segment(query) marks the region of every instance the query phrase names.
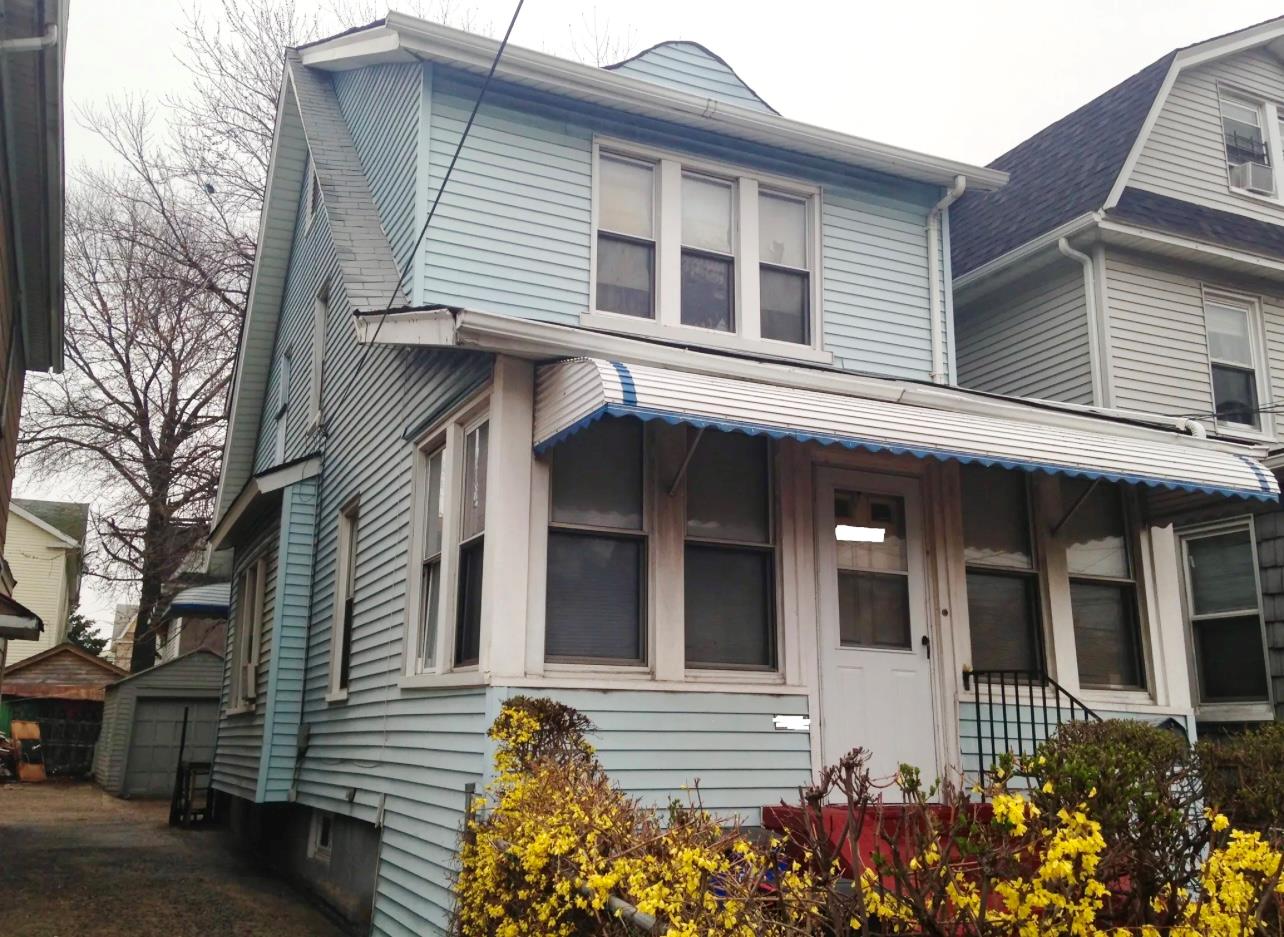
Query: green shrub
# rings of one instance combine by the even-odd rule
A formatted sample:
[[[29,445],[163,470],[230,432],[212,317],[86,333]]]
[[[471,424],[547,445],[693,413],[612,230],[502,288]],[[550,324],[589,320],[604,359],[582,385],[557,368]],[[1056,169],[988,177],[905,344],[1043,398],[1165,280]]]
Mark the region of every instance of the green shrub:
[[[1207,800],[1239,827],[1264,830],[1284,828],[1284,723],[1269,723],[1260,727],[1233,734],[1202,739],[1197,746]]]

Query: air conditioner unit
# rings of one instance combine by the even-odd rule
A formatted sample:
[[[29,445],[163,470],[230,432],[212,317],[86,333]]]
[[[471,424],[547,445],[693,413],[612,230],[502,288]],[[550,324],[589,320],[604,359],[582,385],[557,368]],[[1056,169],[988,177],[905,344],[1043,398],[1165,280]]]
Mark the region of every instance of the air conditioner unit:
[[[1271,166],[1251,161],[1237,165],[1230,168],[1230,182],[1233,187],[1260,194],[1273,195],[1275,191],[1274,176]]]

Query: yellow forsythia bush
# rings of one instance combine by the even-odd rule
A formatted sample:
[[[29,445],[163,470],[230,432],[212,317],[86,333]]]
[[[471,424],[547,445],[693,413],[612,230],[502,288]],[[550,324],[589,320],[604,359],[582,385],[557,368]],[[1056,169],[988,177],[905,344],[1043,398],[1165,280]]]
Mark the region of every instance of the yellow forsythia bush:
[[[1225,816],[1208,810],[1180,843],[1200,856],[1190,881],[1166,882],[1153,894],[1141,895],[1132,887],[1135,875],[1118,876],[1115,849],[1092,814],[1097,790],[1083,791],[1083,803],[1044,809],[1055,792],[1055,778],[1030,793],[1008,789],[1003,770],[982,811],[949,786],[924,789],[912,768],[887,783],[870,778],[860,749],[822,773],[816,786],[803,792],[798,825],[785,839],[765,839],[725,825],[697,805],[673,804],[663,811],[644,807],[611,784],[584,737],[592,728],[578,712],[547,700],[518,697],[507,703],[489,733],[496,744],[495,778],[465,830],[457,888],[456,933],[463,937],[492,937],[657,934],[669,937],[760,937],[912,935],[943,937],[1240,937],[1278,933],[1283,853],[1261,833],[1232,830]],[[844,823],[838,830],[820,823],[821,807],[838,803]],[[892,785],[905,807],[884,811],[881,796]],[[856,849],[857,839],[873,830],[876,849]],[[840,854],[844,842],[857,857],[853,869]]]

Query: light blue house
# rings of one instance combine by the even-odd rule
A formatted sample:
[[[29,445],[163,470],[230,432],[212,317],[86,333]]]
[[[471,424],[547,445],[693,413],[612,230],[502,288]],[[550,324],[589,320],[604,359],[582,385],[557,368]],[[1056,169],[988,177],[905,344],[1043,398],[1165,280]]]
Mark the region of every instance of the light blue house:
[[[235,551],[232,623],[215,774],[235,817],[343,911],[384,935],[439,933],[448,926],[456,848],[468,788],[488,779],[487,726],[506,697],[549,693],[592,717],[603,763],[627,790],[661,803],[698,779],[705,805],[755,824],[761,807],[792,796],[822,763],[863,744],[883,774],[910,760],[932,774],[974,770],[998,747],[1026,744],[1075,705],[1157,719],[1190,715],[1171,532],[1148,519],[1150,493],[1179,490],[1272,501],[1279,491],[1246,446],[1194,437],[1178,420],[1101,418],[1080,405],[1034,405],[954,387],[948,204],[963,190],[1001,187],[1004,175],[798,123],[777,114],[711,52],[690,42],[665,43],[608,70],[508,48],[424,239],[417,240],[497,48],[493,41],[391,13],[386,21],[287,53],[259,254],[241,347],[213,546]],[[1042,624],[1027,630],[999,627],[1013,618]]]

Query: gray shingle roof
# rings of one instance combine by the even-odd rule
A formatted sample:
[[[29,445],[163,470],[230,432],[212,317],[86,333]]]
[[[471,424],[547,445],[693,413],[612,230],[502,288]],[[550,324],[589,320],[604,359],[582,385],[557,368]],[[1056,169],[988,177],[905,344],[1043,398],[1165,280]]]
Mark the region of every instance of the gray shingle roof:
[[[1106,214],[1109,218],[1225,246],[1276,259],[1284,259],[1284,226],[1258,220],[1247,216],[1206,207],[1182,200],[1130,187],[1124,190],[1117,205]]]
[[[87,503],[70,502],[17,498],[12,498],[13,503],[66,535],[77,542],[83,544],[86,536],[90,507]]]
[[[953,275],[957,277],[1080,215],[1102,209],[1176,54],[1175,50],[994,160],[989,167],[1009,172],[1009,184],[992,193],[967,193],[949,212]]]
[[[286,56],[309,150],[318,180],[348,300],[356,313],[408,305],[405,295],[398,285],[400,274],[378,214],[367,179],[328,76],[303,65],[297,51],[289,50]]]

